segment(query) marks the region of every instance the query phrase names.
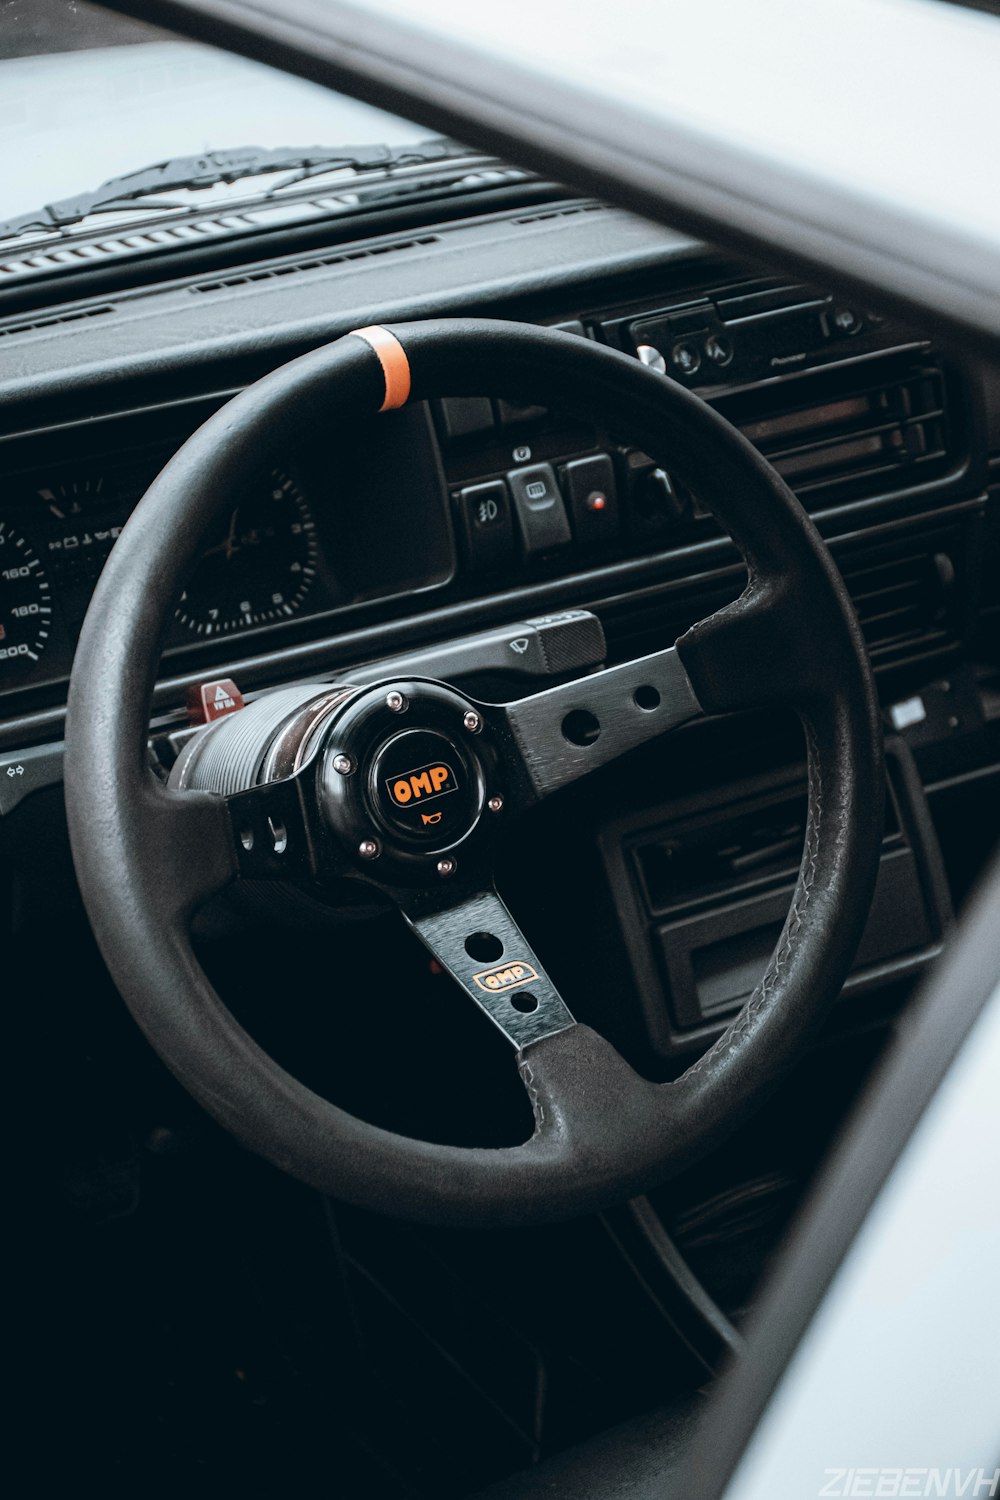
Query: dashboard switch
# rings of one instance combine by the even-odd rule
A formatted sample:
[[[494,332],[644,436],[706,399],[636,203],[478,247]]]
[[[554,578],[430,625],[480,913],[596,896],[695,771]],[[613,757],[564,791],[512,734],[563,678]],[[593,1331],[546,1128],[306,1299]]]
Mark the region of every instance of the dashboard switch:
[[[538,405],[529,405],[512,403],[505,400],[497,400],[496,405],[497,417],[502,427],[518,426],[536,422],[544,418],[547,414],[546,408]]]
[[[576,539],[580,545],[593,545],[613,540],[618,534],[620,527],[619,507],[613,466],[610,457],[602,455],[581,458],[566,464],[563,471]]]
[[[230,679],[220,679],[194,686],[186,693],[186,705],[190,722],[194,724],[209,723],[244,708],[244,700],[235,683]]]
[[[572,539],[563,499],[552,466],[548,464],[539,464],[511,471],[507,476],[514,505],[523,552],[528,557],[566,546]]]
[[[494,426],[493,408],[489,399],[480,397],[454,397],[441,400],[439,404],[439,414],[444,438],[449,443],[462,439],[491,432]]]
[[[485,571],[501,567],[513,558],[514,550],[513,520],[507,487],[501,479],[467,487],[458,492],[456,499],[460,528],[464,539],[466,555],[470,566],[477,571]]]

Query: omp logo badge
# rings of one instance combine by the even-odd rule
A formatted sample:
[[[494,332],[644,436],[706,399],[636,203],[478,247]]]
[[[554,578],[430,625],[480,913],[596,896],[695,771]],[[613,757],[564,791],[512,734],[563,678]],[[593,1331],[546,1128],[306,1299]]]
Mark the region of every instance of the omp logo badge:
[[[443,761],[438,761],[414,769],[397,776],[388,777],[385,783],[392,801],[399,807],[407,807],[415,803],[425,803],[435,798],[458,789],[457,779],[451,767]]]
[[[538,974],[532,966],[523,962],[516,962],[474,974],[475,983],[483,990],[494,993],[510,990],[521,985],[538,979]]]

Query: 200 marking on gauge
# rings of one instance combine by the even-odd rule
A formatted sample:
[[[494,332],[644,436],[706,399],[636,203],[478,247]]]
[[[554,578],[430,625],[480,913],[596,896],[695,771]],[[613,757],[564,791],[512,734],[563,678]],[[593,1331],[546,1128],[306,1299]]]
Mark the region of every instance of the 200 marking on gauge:
[[[50,586],[39,561],[24,535],[0,519],[0,663],[37,662],[44,651],[51,633],[52,609]]]

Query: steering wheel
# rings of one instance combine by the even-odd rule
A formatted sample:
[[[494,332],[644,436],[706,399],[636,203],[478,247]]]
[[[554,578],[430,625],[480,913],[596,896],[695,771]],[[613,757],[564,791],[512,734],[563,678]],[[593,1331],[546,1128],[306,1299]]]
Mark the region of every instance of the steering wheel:
[[[750,1114],[798,1056],[844,982],[869,910],[881,846],[883,782],[880,718],[863,640],[841,578],[817,531],[783,481],[743,437],[698,397],[627,356],[565,332],[493,320],[438,320],[359,330],[278,369],[225,405],[170,460],[126,525],[99,580],[76,653],[66,728],[66,796],[72,848],[83,899],[111,976],[152,1045],[200,1104],[250,1148],[320,1191],[406,1218],[454,1225],[524,1224],[596,1209],[649,1189],[717,1144]],[[694,626],[671,648],[502,706],[473,701],[440,682],[392,679],[374,686],[277,690],[195,734],[166,786],[149,769],[148,722],[162,638],[205,533],[244,487],[279,464],[303,432],[427,398],[486,394],[547,406],[611,428],[678,476],[713,512],[743,553],[750,577],[741,599]],[[638,745],[704,715],[792,706],[803,720],[808,758],[808,829],[793,902],[767,971],[749,1001],[718,1041],[677,1080],[657,1085],[639,1076],[600,1034],[576,1022],[492,886],[492,852],[510,824],[532,805]],[[532,1138],[515,1148],[470,1149],[409,1139],[363,1122],[306,1088],[259,1048],[220,1001],[191,949],[190,921],[200,905],[235,879],[293,881],[314,894],[345,875],[370,882],[391,898],[434,956],[511,1042],[536,1118]],[[373,962],[372,991],[395,982]]]

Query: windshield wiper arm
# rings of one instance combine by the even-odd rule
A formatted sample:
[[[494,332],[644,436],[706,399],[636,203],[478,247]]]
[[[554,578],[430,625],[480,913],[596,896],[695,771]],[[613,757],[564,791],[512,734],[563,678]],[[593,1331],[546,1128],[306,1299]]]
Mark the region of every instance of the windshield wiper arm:
[[[127,209],[140,200],[162,192],[203,189],[248,177],[277,172],[292,173],[279,187],[328,171],[347,167],[361,173],[482,155],[443,136],[399,146],[381,144],[335,147],[319,146],[268,149],[251,146],[176,158],[109,179],[95,190],[43,206],[38,210],[0,222],[0,240],[35,230],[63,230],[96,213]],[[179,203],[161,202],[143,206],[166,209],[187,206]]]

